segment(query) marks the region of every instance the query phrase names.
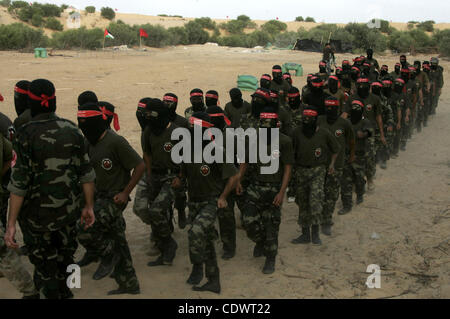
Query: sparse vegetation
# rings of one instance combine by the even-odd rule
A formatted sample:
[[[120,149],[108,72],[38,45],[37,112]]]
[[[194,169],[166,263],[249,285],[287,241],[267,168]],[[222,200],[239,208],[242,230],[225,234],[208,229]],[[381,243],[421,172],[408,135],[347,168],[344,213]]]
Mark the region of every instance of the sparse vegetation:
[[[87,13],[95,13],[96,9],[95,6],[89,6],[85,7],[86,14]]]
[[[46,22],[45,27],[52,30],[61,31],[63,30],[63,25],[59,22],[60,21],[52,17],[50,19],[49,17],[47,21]]]
[[[115,17],[115,12],[112,8],[108,7],[102,7],[101,10],[101,16],[109,20],[113,20]]]
[[[305,20],[305,22],[311,22],[315,23],[315,19],[311,17],[306,17]]]
[[[299,16],[295,18],[295,21],[299,22],[303,22],[304,20],[305,19],[301,16]]]

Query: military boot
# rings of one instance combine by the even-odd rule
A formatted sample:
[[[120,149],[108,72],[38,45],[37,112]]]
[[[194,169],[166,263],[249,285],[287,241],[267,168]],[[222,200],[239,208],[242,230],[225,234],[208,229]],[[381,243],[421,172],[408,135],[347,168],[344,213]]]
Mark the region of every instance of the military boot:
[[[162,256],[163,260],[164,265],[172,265],[173,260],[175,257],[178,246],[175,240],[170,236],[168,238],[164,240]]]
[[[83,257],[77,264],[79,267],[83,267],[88,265],[94,262],[97,262],[98,260],[98,256],[88,251],[87,250]]]
[[[263,242],[257,242],[255,246],[253,252],[253,257],[257,258],[260,257],[264,255],[264,246]]]
[[[274,273],[275,269],[275,257],[266,257],[265,263],[262,271],[264,275],[265,274],[270,274]]]
[[[307,244],[311,242],[311,236],[310,227],[302,227],[302,235],[297,238],[292,240],[291,243],[296,244]]]
[[[363,195],[361,194],[357,194],[356,204],[359,205],[364,202]]]
[[[350,213],[352,209],[352,207],[344,206],[343,208],[338,211],[339,216],[340,215],[344,215]]]
[[[114,270],[115,266],[117,265],[120,260],[120,255],[114,252],[109,255],[102,258],[101,262],[98,268],[94,274],[93,277],[94,280],[99,280],[105,277],[110,275]]]
[[[216,267],[216,269],[213,274],[208,274],[207,277],[208,281],[202,286],[193,286],[192,290],[197,291],[208,291],[220,294],[221,290],[220,281],[220,275],[218,267]]]
[[[182,211],[181,209],[176,211],[178,211],[178,224],[180,229],[184,229],[186,227],[187,223],[186,214],[184,208]]]
[[[140,289],[138,285],[137,287],[129,288],[119,287],[118,289],[112,290],[107,293],[107,295],[112,295],[127,294],[131,294],[133,295],[140,294]]]
[[[320,245],[322,244],[319,233],[319,225],[314,225],[311,227],[312,233],[312,243],[315,245]]]
[[[203,278],[203,264],[193,264],[192,272],[191,273],[187,281],[188,284],[194,285],[198,285],[201,281]]]
[[[324,224],[322,225],[321,226],[321,230],[323,234],[327,236],[331,236],[331,231],[332,225],[328,224]]]

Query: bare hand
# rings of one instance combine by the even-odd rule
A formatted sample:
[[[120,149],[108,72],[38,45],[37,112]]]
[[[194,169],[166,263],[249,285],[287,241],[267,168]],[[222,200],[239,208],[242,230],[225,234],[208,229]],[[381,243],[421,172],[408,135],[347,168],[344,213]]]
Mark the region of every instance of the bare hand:
[[[405,119],[405,123],[409,123],[409,116],[406,116]]]
[[[220,197],[217,202],[217,205],[219,209],[222,209],[227,207],[228,205],[227,200],[221,197]]]
[[[388,126],[387,130],[388,132],[392,132],[393,131],[393,127],[392,126]]]
[[[401,123],[398,123],[397,126],[397,130],[400,130],[401,128]]]
[[[19,248],[19,246],[15,241],[16,228],[15,225],[13,226],[8,226],[8,227],[5,234],[4,239],[7,246],[8,247],[10,248],[17,249]]]
[[[127,203],[129,198],[128,194],[122,192],[114,196],[114,201],[116,205],[122,205]]]
[[[172,182],[171,187],[174,188],[180,188],[181,186],[181,181],[179,177],[175,177]]]
[[[335,172],[335,170],[334,165],[330,165],[328,169],[328,173],[329,175],[333,175]]]
[[[236,194],[238,195],[242,195],[243,191],[243,188],[240,182],[239,181],[236,187]]]
[[[283,202],[284,196],[285,195],[284,192],[279,192],[275,197],[272,204],[275,206],[280,207]]]
[[[84,225],[85,225],[84,228],[85,230],[93,225],[95,221],[95,217],[94,212],[92,207],[86,207],[84,208],[83,208],[81,216],[81,224]]]
[[[384,135],[380,137],[381,141],[383,144],[383,145],[387,145],[386,139],[385,139]]]

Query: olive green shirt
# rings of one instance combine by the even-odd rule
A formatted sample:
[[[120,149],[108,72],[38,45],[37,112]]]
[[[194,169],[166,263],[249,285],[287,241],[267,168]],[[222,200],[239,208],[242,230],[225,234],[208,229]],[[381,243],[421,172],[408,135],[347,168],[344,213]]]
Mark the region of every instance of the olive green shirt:
[[[241,114],[247,114],[251,112],[251,104],[245,101],[243,101],[243,105],[239,108],[234,107],[232,103],[232,102],[227,103],[224,110],[225,116],[227,116],[231,123],[230,127],[234,128],[238,128],[240,125]]]
[[[365,156],[368,146],[367,139],[372,136],[373,136],[374,132],[374,128],[369,120],[363,118],[361,121],[354,125],[352,123],[352,127],[355,137],[355,152],[356,156]],[[364,138],[358,138],[357,133],[359,131],[368,132],[368,136]]]
[[[349,97],[345,106],[344,111],[349,115],[351,109],[353,100],[358,99],[363,101],[364,105],[363,116],[371,121],[372,125],[375,127],[378,125],[376,119],[377,115],[382,115],[382,109],[381,102],[379,97],[371,93],[369,95],[366,99],[362,99],[357,93]]]
[[[287,102],[286,103],[286,98],[288,94],[290,87],[289,83],[284,79],[283,79],[281,83],[282,84],[279,84],[272,80],[271,82],[270,89],[273,90],[278,91],[279,99],[279,103],[281,106],[285,106]]]
[[[161,135],[157,136],[152,133],[149,127],[146,128],[144,132],[144,152],[151,157],[151,168],[157,170],[177,169],[180,167],[172,161],[171,156],[171,152],[174,145],[179,142],[171,139],[172,132],[179,127],[173,123],[169,127],[165,129]]]
[[[23,113],[18,116],[14,121],[14,126],[16,130],[18,130],[25,124],[31,121],[32,118],[30,109],[26,109]]]

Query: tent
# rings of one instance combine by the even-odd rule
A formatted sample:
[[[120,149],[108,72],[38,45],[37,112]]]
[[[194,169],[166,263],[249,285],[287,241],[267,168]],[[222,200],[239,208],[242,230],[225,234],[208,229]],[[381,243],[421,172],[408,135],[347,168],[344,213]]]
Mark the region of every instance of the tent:
[[[294,46],[294,50],[298,50],[312,52],[318,52],[322,53],[324,45],[319,42],[313,40],[307,39],[302,40],[298,39],[295,44]],[[333,48],[334,48],[336,53],[343,53],[350,52],[352,51],[352,47],[351,43],[345,43],[340,40],[331,40],[330,43]]]

